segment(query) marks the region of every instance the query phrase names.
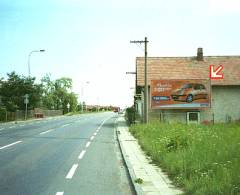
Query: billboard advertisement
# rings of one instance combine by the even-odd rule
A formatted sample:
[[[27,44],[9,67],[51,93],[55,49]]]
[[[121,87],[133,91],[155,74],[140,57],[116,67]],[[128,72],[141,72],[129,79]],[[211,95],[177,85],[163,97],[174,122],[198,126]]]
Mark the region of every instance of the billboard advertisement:
[[[206,108],[210,107],[210,80],[190,79],[185,80],[151,80],[151,106],[153,110],[158,108],[163,109],[176,109],[180,108],[185,109]]]

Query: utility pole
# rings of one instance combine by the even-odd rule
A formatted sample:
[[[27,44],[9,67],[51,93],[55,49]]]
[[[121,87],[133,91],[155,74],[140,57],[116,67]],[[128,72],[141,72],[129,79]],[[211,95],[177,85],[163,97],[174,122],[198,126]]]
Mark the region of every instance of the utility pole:
[[[148,123],[148,88],[147,73],[147,45],[148,41],[146,36],[145,39],[146,40],[138,41],[130,41],[130,43],[137,43],[141,44],[144,43],[145,49],[145,58],[144,73],[145,82],[144,95],[144,122],[147,123]]]

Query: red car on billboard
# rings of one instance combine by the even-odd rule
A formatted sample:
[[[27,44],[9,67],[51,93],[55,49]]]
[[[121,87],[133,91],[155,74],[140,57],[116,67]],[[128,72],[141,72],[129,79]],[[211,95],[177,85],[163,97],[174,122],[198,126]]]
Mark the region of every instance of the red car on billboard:
[[[203,84],[197,83],[186,83],[179,88],[173,91],[171,95],[172,99],[176,101],[185,101],[189,103],[190,103],[195,100],[200,99],[207,99],[208,97],[208,93],[205,86]]]
[[[151,106],[154,110],[156,108],[169,109],[181,109],[179,108],[185,109],[206,108],[210,107],[210,84],[209,80],[199,79],[183,79],[179,80],[172,79],[164,80],[151,80]]]

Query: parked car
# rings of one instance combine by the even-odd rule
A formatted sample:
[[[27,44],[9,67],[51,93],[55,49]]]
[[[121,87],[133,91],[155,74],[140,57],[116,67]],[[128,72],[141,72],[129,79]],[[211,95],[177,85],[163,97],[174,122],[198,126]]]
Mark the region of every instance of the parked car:
[[[171,96],[174,101],[185,101],[189,103],[190,103],[195,100],[200,99],[206,99],[208,98],[208,94],[206,88],[203,84],[193,83],[187,83],[182,86],[182,87],[177,89],[172,92]]]

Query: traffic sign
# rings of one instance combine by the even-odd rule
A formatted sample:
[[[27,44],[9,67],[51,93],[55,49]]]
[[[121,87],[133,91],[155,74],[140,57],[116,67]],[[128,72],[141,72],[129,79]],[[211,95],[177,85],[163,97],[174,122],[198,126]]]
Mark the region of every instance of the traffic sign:
[[[223,74],[219,73],[223,70],[223,65],[218,66],[214,71],[214,65],[210,65],[210,79],[223,79],[224,75],[223,77]]]
[[[70,104],[68,102],[67,106],[68,110],[70,108]]]
[[[29,99],[25,98],[27,99],[24,99],[24,103],[27,104],[29,103]]]
[[[26,99],[29,98],[29,94],[25,94],[24,96]]]

